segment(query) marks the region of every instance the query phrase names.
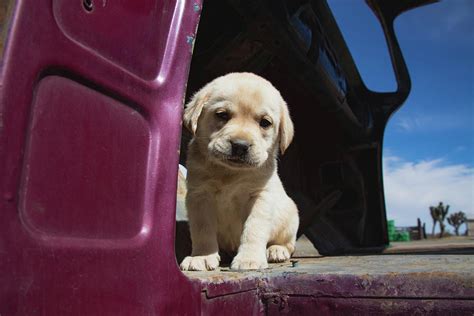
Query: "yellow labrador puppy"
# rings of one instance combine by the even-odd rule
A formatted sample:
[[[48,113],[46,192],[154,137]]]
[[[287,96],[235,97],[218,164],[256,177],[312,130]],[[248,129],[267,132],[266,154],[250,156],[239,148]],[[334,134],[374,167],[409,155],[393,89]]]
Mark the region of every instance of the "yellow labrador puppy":
[[[184,124],[194,135],[189,145],[187,166],[188,170],[186,205],[188,213],[192,244],[192,254],[184,259],[180,266],[182,270],[213,270],[218,268],[220,260],[219,250],[236,255],[231,264],[231,269],[260,269],[268,267],[268,262],[282,262],[289,259],[295,248],[296,235],[299,223],[298,212],[295,204],[287,195],[277,174],[277,160],[278,151],[284,152],[292,141],[294,130],[286,104],[279,92],[270,82],[254,74],[248,73],[232,73],[213,80],[195,94],[185,109]]]

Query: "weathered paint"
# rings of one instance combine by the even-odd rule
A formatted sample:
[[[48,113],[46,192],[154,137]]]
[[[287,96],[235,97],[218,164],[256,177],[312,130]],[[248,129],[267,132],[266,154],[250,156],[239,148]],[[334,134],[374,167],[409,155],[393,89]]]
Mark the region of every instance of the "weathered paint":
[[[265,310],[264,302],[260,298],[256,289],[248,291],[241,292],[226,296],[209,297],[204,291],[202,294],[202,315],[220,315],[224,314],[229,315],[263,315]]]
[[[255,290],[270,314],[286,313],[297,314],[308,314],[317,310],[324,314],[339,313],[343,314],[353,309],[356,314],[365,312],[394,314],[413,313],[442,313],[454,308],[461,313],[474,312],[474,255],[381,255],[379,256],[361,256],[306,258],[298,258],[298,267],[292,267],[292,263],[273,264],[270,269],[242,273],[230,271],[226,268],[212,272],[186,272],[187,276],[201,282],[203,291],[208,299],[226,296],[233,293],[245,293]]]
[[[451,299],[449,301],[443,300],[428,300],[416,299],[412,300],[380,299],[350,298],[340,298],[301,296],[286,296],[283,298],[268,300],[266,304],[266,314],[269,315],[472,315],[473,311],[473,305],[471,301],[467,301]]]

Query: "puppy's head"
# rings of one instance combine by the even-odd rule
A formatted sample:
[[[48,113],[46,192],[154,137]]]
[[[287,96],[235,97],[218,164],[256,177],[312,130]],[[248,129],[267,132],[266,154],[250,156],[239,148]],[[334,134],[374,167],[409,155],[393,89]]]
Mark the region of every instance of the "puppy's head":
[[[192,99],[186,106],[184,117],[184,124],[194,135],[193,141],[197,143],[199,149],[208,159],[231,168],[256,168],[261,166],[269,159],[274,159],[279,149],[283,153],[292,141],[293,135],[293,124],[290,118],[287,106],[280,94],[268,81],[254,74],[248,73],[232,73],[213,80],[194,95]]]

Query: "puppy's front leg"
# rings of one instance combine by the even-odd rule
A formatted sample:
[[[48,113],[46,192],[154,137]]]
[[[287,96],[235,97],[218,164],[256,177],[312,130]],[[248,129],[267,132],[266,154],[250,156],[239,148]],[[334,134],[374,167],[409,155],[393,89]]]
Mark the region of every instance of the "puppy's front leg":
[[[264,200],[257,200],[253,206],[244,226],[238,251],[231,264],[231,269],[240,270],[259,269],[263,269],[268,267],[266,255],[266,248],[269,238],[271,230],[271,214],[267,211],[271,209],[271,205]]]
[[[181,270],[203,271],[208,270],[214,270],[218,268],[220,260],[217,238],[217,222],[213,199],[205,195],[198,195],[188,192],[186,200],[192,244],[192,254],[184,259],[180,265]]]

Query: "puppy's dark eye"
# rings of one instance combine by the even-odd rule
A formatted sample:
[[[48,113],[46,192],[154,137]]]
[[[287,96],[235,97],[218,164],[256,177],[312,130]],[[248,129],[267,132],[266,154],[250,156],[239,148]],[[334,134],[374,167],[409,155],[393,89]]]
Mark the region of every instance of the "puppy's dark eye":
[[[224,111],[217,111],[215,114],[218,119],[224,121],[228,121],[230,118],[230,116],[228,112]]]
[[[265,129],[269,128],[272,124],[272,122],[267,119],[264,118],[260,120],[260,123],[259,123],[261,127]]]

